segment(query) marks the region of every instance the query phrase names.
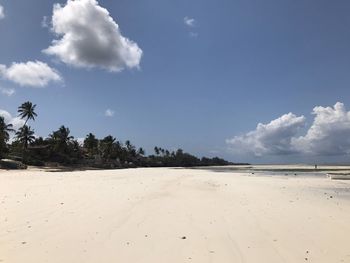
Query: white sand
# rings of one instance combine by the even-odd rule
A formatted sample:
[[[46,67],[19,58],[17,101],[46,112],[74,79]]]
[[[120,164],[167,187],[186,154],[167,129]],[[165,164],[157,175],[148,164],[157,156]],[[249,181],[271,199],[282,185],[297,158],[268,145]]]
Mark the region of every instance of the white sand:
[[[0,172],[0,262],[9,263],[110,263],[144,263],[215,262],[219,263],[246,262],[252,263],[313,262],[321,263],[350,262],[350,181],[333,181],[326,178],[294,178],[250,176],[246,174],[222,173],[201,170],[160,168],[156,169],[135,169],[112,171],[95,171],[60,173],[53,173],[34,171],[12,172]]]

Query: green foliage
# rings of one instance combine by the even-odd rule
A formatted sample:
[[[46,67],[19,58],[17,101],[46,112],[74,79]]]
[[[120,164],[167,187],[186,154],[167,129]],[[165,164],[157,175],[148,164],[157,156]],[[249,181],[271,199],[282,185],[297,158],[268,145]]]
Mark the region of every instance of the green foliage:
[[[10,137],[9,133],[14,132],[12,124],[6,124],[4,118],[5,117],[0,116],[0,158],[3,158],[8,152],[7,142],[8,142]]]
[[[32,127],[25,125],[19,129],[16,133],[16,139],[22,144],[24,149],[27,149],[29,144],[35,141],[34,131],[30,128]]]
[[[32,102],[26,101],[28,102],[25,102],[21,105],[18,108],[19,117],[21,117],[21,119],[25,119],[26,120],[24,126],[28,121],[28,120],[32,119],[34,121],[37,116],[37,115],[35,112],[36,104],[33,105]]]
[[[35,120],[37,114],[35,111],[36,105],[28,101],[21,105],[18,109],[19,116],[26,121],[24,124],[16,133],[15,140],[8,146],[7,144],[10,137],[9,133],[14,132],[11,124],[6,124],[3,117],[0,117],[0,157],[4,157],[8,154],[12,159],[21,160],[27,164],[41,166],[50,163],[57,163],[67,165],[76,165],[89,166],[103,168],[147,167],[157,167],[161,166],[174,167],[185,167],[209,165],[227,165],[231,163],[219,158],[208,158],[204,157],[200,159],[179,149],[171,152],[160,147],[154,147],[155,155],[146,156],[143,148],[136,148],[128,139],[124,144],[111,135],[106,136],[102,139],[98,139],[94,134],[90,133],[86,136],[82,145],[79,144],[70,133],[70,129],[63,125],[53,132],[45,139],[41,137],[35,139],[34,132],[26,123],[30,120]]]
[[[98,153],[98,146],[99,142],[97,138],[91,133],[89,133],[86,137],[84,141],[83,145],[87,152],[88,156],[89,157],[91,158]]]
[[[72,136],[70,136],[70,129],[62,125],[58,130],[52,132],[49,136],[49,140],[48,140],[51,146],[53,151],[62,154],[64,154],[68,152],[68,148],[69,143],[75,138]]]
[[[168,150],[163,149],[159,147],[154,147],[156,155],[152,155],[148,157],[146,162],[148,166],[157,167],[182,167],[205,166],[225,165],[229,165],[233,163],[231,163],[217,157],[213,158],[208,158],[204,157],[200,159],[188,153],[185,153],[182,149],[178,149],[175,153],[175,151],[171,152]]]

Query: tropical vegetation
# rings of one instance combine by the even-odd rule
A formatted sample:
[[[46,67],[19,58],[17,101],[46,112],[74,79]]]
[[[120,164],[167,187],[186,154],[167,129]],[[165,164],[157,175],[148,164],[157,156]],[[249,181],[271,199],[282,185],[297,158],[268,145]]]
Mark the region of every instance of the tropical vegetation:
[[[35,136],[35,132],[28,124],[29,121],[35,121],[37,116],[36,109],[36,105],[28,101],[18,107],[18,115],[23,121],[23,125],[15,131],[12,124],[6,122],[4,118],[0,116],[0,158],[7,158],[22,162],[28,165],[49,166],[54,165],[77,166],[104,168],[150,167],[182,167],[203,166],[226,165],[233,164],[218,157],[212,158],[203,157],[200,159],[195,156],[185,152],[181,149],[170,151],[157,146],[154,149],[154,153],[147,156],[143,148],[138,148],[128,140],[123,143],[111,135],[105,137],[100,139],[91,133],[87,134],[83,142],[79,141],[72,136],[69,128],[63,125],[51,133],[45,138]]]

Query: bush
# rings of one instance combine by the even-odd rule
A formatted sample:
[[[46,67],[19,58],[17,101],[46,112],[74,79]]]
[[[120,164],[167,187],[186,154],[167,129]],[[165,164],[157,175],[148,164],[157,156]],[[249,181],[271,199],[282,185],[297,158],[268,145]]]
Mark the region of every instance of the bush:
[[[21,162],[13,160],[7,159],[3,159],[1,160],[0,161],[0,167],[3,169],[27,169],[27,166]]]

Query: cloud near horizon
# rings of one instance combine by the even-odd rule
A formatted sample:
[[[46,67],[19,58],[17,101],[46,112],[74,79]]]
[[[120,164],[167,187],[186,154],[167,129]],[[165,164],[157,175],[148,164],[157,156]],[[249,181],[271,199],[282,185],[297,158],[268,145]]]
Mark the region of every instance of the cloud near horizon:
[[[346,155],[350,154],[350,111],[347,111],[343,103],[338,102],[332,107],[326,107],[318,106],[314,108],[312,114],[316,116],[311,126],[305,135],[293,139],[293,143],[300,152],[317,155]]]
[[[0,116],[4,117],[5,122],[8,124],[12,124],[14,129],[17,130],[24,125],[25,121],[19,117],[14,117],[8,112],[4,110],[0,109]]]
[[[6,65],[0,64],[0,77],[13,82],[21,86],[38,87],[43,87],[47,86],[51,82],[57,82],[62,81],[62,78],[58,72],[54,69],[49,66],[45,63],[40,61],[29,61],[25,63],[21,62],[22,63],[12,63],[12,65],[8,67]]]
[[[345,107],[343,103],[338,102],[332,107],[326,107],[318,106],[313,109],[312,113],[315,117],[311,125],[308,129],[305,135],[299,135],[300,130],[305,126],[306,120],[304,116],[297,116],[291,113],[282,116],[266,124],[259,123],[256,129],[243,135],[237,136],[226,140],[227,145],[232,152],[238,154],[246,154],[258,157],[264,155],[284,155],[293,154],[316,155],[328,156],[333,155],[346,155],[350,154],[350,111],[346,111]]]
[[[304,116],[297,116],[291,113],[288,113],[274,120],[267,124],[259,123],[254,131],[251,131],[243,135],[237,136],[231,139],[226,140],[226,142],[233,151],[242,152],[256,156],[261,156],[265,154],[273,155],[278,154],[288,154],[296,152],[292,144],[292,140],[298,133],[301,128],[305,126],[306,120]]]
[[[126,68],[139,68],[140,63],[143,52],[136,43],[123,36],[118,25],[110,15],[107,9],[101,7],[96,0],[68,0],[64,6],[60,4],[55,4],[53,9],[52,24],[52,30],[60,39],[53,40],[51,45],[47,49],[43,50],[44,53],[55,56],[68,65],[83,68],[92,68],[96,67],[108,70],[114,72],[119,72]],[[91,23],[93,20],[93,27]]]

